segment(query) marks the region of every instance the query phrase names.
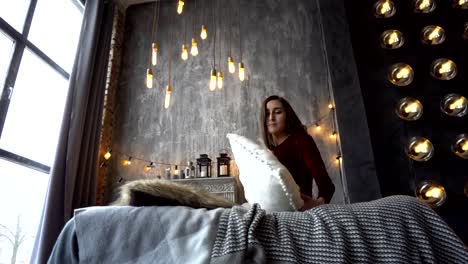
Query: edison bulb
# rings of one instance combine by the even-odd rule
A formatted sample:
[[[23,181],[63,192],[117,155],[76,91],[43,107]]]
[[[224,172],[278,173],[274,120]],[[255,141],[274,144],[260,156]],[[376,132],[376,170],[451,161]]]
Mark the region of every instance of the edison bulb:
[[[181,56],[182,60],[184,60],[184,61],[188,59],[188,52],[185,44],[182,45],[182,49]]]
[[[205,26],[206,25],[202,25],[200,36],[202,40],[205,40],[207,37],[207,30]]]
[[[210,79],[209,88],[210,91],[214,91],[216,90],[217,80],[217,73],[215,69],[213,68],[211,71],[211,75]]]
[[[154,164],[152,161],[149,165],[145,166],[144,171],[144,172],[148,172],[152,170],[154,168]]]
[[[147,88],[153,88],[153,73],[151,68],[148,68],[147,71],[146,80],[146,84]]]
[[[442,27],[435,25],[431,25],[424,27],[421,32],[421,39],[423,43],[430,45],[438,45],[444,42],[446,37],[445,31]]]
[[[453,0],[453,6],[457,8],[464,9],[468,9],[468,0]]]
[[[444,187],[439,183],[435,181],[431,180],[424,180],[417,185],[416,190],[416,195],[419,200],[427,204],[432,208],[436,208],[440,206],[445,202],[446,198],[446,192]]]
[[[198,47],[197,42],[194,37],[193,39],[192,37],[191,46],[191,50],[190,52],[192,56],[197,56],[198,54]]]
[[[129,159],[125,159],[121,161],[122,166],[127,166],[131,165],[132,161],[131,163],[131,157],[127,158]]]
[[[413,121],[417,120],[422,116],[423,112],[423,107],[421,103],[417,99],[410,97],[405,97],[398,101],[395,111],[398,116],[402,119],[409,121]]]
[[[451,148],[454,153],[461,158],[466,159],[468,159],[468,134],[459,134],[455,139],[454,143],[453,143]]]
[[[168,109],[170,105],[170,101],[172,90],[172,89],[171,85],[167,85],[166,90],[165,99],[165,103],[164,105],[165,109]]]
[[[394,5],[393,1],[387,0],[379,0],[381,1],[376,2],[374,6],[374,15],[379,18],[386,18],[390,17],[394,15],[396,11],[395,5]]]
[[[402,63],[398,63],[391,66],[388,74],[388,78],[390,82],[397,86],[406,86],[410,84],[413,81],[414,75],[413,69],[407,64]]]
[[[112,156],[110,151],[107,151],[104,155],[105,160],[109,160],[111,156]]]
[[[178,1],[177,12],[179,15],[182,14],[184,5],[185,4],[183,0],[180,0]]]
[[[464,96],[456,94],[449,94],[443,97],[440,105],[441,109],[442,112],[450,116],[461,117],[465,116],[467,114],[468,110],[468,102],[466,98]]]
[[[157,60],[158,46],[156,42],[153,42],[152,45],[152,55],[151,57],[152,61],[152,65],[155,66],[157,65]]]
[[[432,144],[429,140],[422,137],[412,137],[409,141],[406,147],[406,151],[408,156],[412,159],[416,161],[428,161],[433,156],[434,152],[434,148]]]
[[[239,65],[239,79],[240,81],[244,81],[245,77],[245,70],[243,62],[240,62]]]
[[[228,69],[230,73],[235,73],[235,66],[233,58],[230,56],[228,56]]]
[[[217,74],[217,85],[218,89],[222,89],[223,87],[223,75],[221,71],[218,71]]]
[[[317,132],[321,131],[321,127],[319,123],[316,123],[315,125],[315,129]]]
[[[396,30],[386,30],[381,34],[380,41],[381,45],[383,48],[392,49],[396,49],[401,47],[404,43],[404,39],[403,35],[400,31]]]
[[[435,1],[431,0],[418,0],[414,1],[414,8],[415,12],[422,13],[429,13],[435,10],[436,6]]]
[[[431,75],[435,78],[439,79],[440,80],[450,80],[454,78],[456,76],[457,72],[457,68],[455,63],[448,59],[442,58],[434,61],[431,65]]]

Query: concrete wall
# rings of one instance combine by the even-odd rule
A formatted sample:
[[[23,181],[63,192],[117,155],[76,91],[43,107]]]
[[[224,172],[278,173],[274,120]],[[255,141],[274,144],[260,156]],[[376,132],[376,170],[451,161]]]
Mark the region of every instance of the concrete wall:
[[[243,60],[247,70],[247,80],[242,83],[235,77],[227,73],[227,56],[230,32],[232,37],[232,52],[235,62],[239,60],[239,29],[228,25],[230,16],[236,23],[238,18],[239,1],[198,1],[196,33],[199,44],[200,55],[185,62],[180,59],[180,50],[184,37],[184,25],[188,25],[186,38],[189,44],[192,33],[192,18],[194,7],[187,3],[183,16],[176,15],[174,3],[162,2],[161,7],[158,39],[161,55],[155,74],[155,89],[145,88],[145,73],[148,66],[151,37],[153,4],[149,3],[131,6],[127,9],[126,16],[121,72],[116,98],[115,118],[112,148],[115,154],[110,165],[110,182],[114,188],[124,181],[160,175],[166,166],[160,166],[148,174],[143,173],[143,167],[148,163],[136,160],[129,168],[120,166],[119,161],[126,154],[145,160],[165,163],[184,164],[188,160],[193,160],[203,153],[207,153],[213,160],[223,149],[230,149],[225,133],[237,133],[256,140],[259,136],[258,119],[261,101],[268,96],[274,94],[286,97],[294,107],[302,122],[309,125],[320,119],[323,130],[319,133],[312,133],[337,189],[331,202],[342,203],[346,200],[356,201],[369,200],[380,196],[375,174],[363,107],[341,1],[325,1],[321,10],[318,1],[295,1],[263,0],[259,1],[240,1]],[[218,31],[216,58],[222,55],[221,67],[225,77],[223,90],[209,92],[208,83],[213,54],[213,3],[223,4],[215,7]],[[345,147],[341,150],[328,136],[333,129],[333,115],[327,107],[330,98],[337,100],[338,131]],[[172,81],[173,90],[170,109],[164,109],[164,89],[167,84],[169,55],[172,46]],[[198,38],[201,23],[207,24],[209,37],[204,42]],[[337,152],[343,153],[344,180],[335,159]],[[329,92],[335,88],[335,97]],[[348,191],[344,186],[348,180]],[[171,43],[171,33],[175,34]],[[356,153],[357,146],[362,149]]]

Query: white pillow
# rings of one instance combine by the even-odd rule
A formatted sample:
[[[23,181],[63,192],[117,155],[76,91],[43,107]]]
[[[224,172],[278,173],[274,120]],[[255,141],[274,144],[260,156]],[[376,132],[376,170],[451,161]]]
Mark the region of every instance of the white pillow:
[[[239,172],[239,178],[244,188],[245,198],[250,204],[257,203],[267,211],[296,211],[303,206],[304,203],[300,195],[300,190],[289,171],[278,160],[271,151],[264,148],[252,141],[242,136],[234,134],[227,134]]]

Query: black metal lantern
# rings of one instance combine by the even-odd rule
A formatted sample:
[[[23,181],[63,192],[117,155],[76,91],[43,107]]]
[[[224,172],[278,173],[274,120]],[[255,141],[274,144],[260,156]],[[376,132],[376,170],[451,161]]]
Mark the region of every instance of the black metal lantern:
[[[200,158],[197,159],[197,177],[205,178],[206,177],[211,177],[211,160],[208,156],[207,154],[200,154]]]
[[[230,176],[230,162],[231,158],[227,156],[227,153],[220,153],[220,157],[217,157],[217,176],[220,177],[225,177]]]

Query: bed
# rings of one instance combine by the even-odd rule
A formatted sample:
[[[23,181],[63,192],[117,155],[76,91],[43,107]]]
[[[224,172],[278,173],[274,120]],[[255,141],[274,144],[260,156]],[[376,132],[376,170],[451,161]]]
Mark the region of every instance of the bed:
[[[438,215],[428,206],[409,196],[392,196],[369,202],[346,205],[323,205],[304,212],[267,212],[258,204],[234,205],[227,201],[188,187],[157,180],[158,188],[127,189],[122,192],[119,200],[111,206],[85,208],[77,210],[74,217],[67,223],[55,245],[48,263],[468,263],[468,251],[464,244]],[[181,198],[180,193],[186,194]]]

